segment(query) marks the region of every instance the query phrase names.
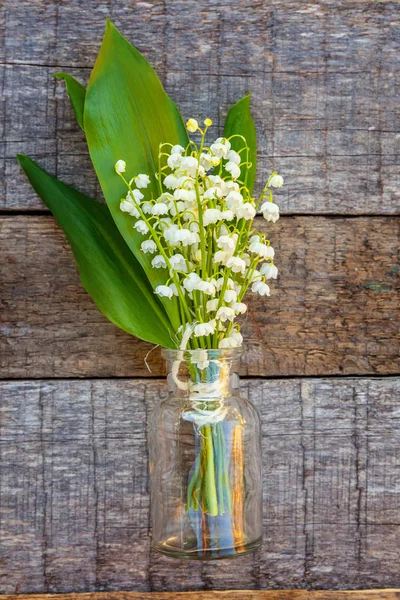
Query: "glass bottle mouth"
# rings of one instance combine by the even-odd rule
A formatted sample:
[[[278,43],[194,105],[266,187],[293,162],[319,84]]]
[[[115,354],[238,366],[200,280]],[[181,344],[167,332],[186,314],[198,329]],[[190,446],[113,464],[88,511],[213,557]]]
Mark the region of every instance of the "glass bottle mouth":
[[[161,354],[164,359],[168,361],[184,361],[190,363],[195,363],[200,360],[205,361],[230,361],[235,362],[240,359],[244,352],[243,346],[227,349],[207,349],[185,350],[162,348]]]
[[[242,347],[227,349],[210,349],[180,350],[162,349],[162,357],[167,360],[168,369],[168,384],[170,391],[176,394],[180,397],[185,396],[193,400],[210,400],[215,401],[231,394],[232,390],[238,388],[238,377],[236,373],[243,350]]]

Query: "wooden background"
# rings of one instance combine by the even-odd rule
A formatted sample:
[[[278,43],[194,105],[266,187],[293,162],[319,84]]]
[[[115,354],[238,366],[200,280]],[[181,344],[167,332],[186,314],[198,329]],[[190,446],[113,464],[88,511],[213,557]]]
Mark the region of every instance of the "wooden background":
[[[396,2],[219,0],[3,0],[0,7],[0,71],[2,83],[0,228],[1,250],[1,300],[0,525],[1,531],[0,592],[9,593],[134,590],[142,591],[214,589],[399,587],[400,583],[400,366],[399,362],[400,70],[400,4]],[[150,548],[147,472],[146,418],[153,404],[164,392],[162,363],[157,350],[150,355],[151,374],[145,369],[144,358],[150,346],[127,336],[104,319],[81,287],[66,239],[28,185],[15,160],[16,152],[27,153],[63,180],[100,198],[82,134],[76,125],[63,86],[51,74],[64,69],[86,83],[98,50],[106,16],[148,57],[185,117],[212,117],[219,133],[228,107],[250,89],[259,139],[259,181],[274,167],[284,174],[286,185],[276,196],[284,216],[270,232],[281,274],[268,301],[253,300],[244,330],[248,351],[242,369],[244,390],[260,409],[263,417],[265,542],[260,552],[234,561],[204,564],[176,561],[156,555]]]

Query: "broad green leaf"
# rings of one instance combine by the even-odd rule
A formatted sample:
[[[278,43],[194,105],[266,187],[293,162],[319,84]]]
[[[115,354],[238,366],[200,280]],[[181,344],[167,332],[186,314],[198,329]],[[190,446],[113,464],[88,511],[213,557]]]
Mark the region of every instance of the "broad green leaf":
[[[224,127],[224,136],[229,137],[235,134],[239,134],[246,137],[247,145],[250,149],[249,156],[250,168],[241,167],[242,173],[240,178],[246,182],[251,193],[253,189],[256,175],[256,152],[257,148],[256,135],[256,130],[253,118],[250,111],[250,93],[232,106],[227,115]],[[231,141],[232,148],[237,151],[243,148],[243,140],[238,137]],[[246,153],[242,151],[241,155],[246,161]]]
[[[84,111],[84,107],[86,91],[85,87],[69,74],[60,72],[54,74],[55,77],[59,79],[63,79],[65,82],[68,94],[76,117],[78,123],[82,130],[84,130],[83,117]]]
[[[142,252],[139,247],[144,238],[132,228],[132,218],[119,210],[120,199],[126,195],[127,191],[123,181],[115,174],[114,165],[117,160],[121,159],[127,162],[127,179],[140,173],[148,174],[151,178],[151,184],[145,191],[145,198],[158,197],[159,191],[155,175],[158,170],[159,143],[188,144],[188,137],[181,117],[174,104],[165,92],[154,70],[142,55],[122,36],[111,22],[107,21],[104,39],[87,88],[84,112],[84,126],[91,158],[112,216],[126,242],[142,266],[153,287],[166,282],[165,271],[151,267],[151,256]],[[178,304],[162,298],[175,329],[180,325]]]
[[[53,214],[64,231],[70,243],[76,260],[83,285],[103,314],[113,323],[129,333],[149,342],[169,347],[174,347],[171,339],[172,327],[162,306],[155,295],[142,268],[131,252],[121,236],[111,217],[107,206],[97,202],[59,181],[42,169],[27,156],[18,155],[18,159],[33,187]]]

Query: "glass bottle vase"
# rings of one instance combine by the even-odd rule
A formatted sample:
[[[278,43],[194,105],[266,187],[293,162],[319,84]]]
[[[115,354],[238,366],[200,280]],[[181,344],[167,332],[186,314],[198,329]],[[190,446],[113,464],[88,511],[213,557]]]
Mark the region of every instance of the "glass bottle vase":
[[[201,350],[185,351],[163,350],[163,357],[167,360],[169,395],[154,408],[149,426],[152,528],[153,544],[158,551],[169,556],[202,560],[234,557],[257,549],[261,545],[262,526],[261,434],[259,413],[250,401],[240,395],[237,368],[242,349],[237,348],[226,350]]]

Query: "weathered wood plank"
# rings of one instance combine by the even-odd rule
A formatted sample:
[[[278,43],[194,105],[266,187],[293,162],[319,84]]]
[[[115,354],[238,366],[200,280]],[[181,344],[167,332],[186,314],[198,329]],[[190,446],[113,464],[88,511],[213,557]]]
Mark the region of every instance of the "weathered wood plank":
[[[277,254],[276,261],[282,277],[271,285],[272,295],[270,299],[252,297],[248,316],[243,325],[247,353],[242,372],[254,376],[399,373],[399,218],[328,218],[286,217],[268,230]],[[152,346],[132,338],[104,319],[81,286],[69,247],[52,217],[21,216],[1,218],[0,235],[3,258],[2,280],[1,351],[1,377],[149,376],[143,359]],[[159,351],[155,350],[148,357],[153,376],[163,373]],[[265,221],[260,218],[260,226],[266,227]]]
[[[376,103],[382,103],[388,113],[395,110],[396,97],[390,88],[391,99],[378,93],[379,82],[369,81],[370,99],[363,97],[364,104],[359,106],[361,90],[365,87],[366,73],[355,75],[332,74],[327,81],[321,74],[277,74],[274,79],[274,91],[266,78],[194,75],[177,73],[168,76],[167,87],[181,107],[184,115],[212,114],[220,131],[227,108],[249,89],[253,92],[254,115],[259,126],[259,182],[263,181],[274,167],[285,174],[287,187],[280,191],[278,198],[283,212],[383,213],[399,212],[398,179],[398,142],[395,123],[382,132]],[[55,83],[48,68],[29,67],[6,67],[6,84],[9,94],[6,101],[7,127],[4,144],[4,172],[7,177],[3,194],[3,207],[8,209],[43,208],[41,202],[31,191],[15,160],[15,154],[19,152],[31,154],[44,166],[67,182],[94,196],[100,196],[98,184],[90,163],[82,131],[78,131],[61,82]],[[213,97],[213,91],[220,85],[220,97]],[[326,115],[321,108],[327,104],[331,107]],[[277,106],[272,111],[271,93]],[[359,93],[354,93],[354,87],[359,87]],[[369,71],[368,80],[374,79]],[[47,102],[41,101],[44,93]]]
[[[0,514],[2,549],[0,592],[42,592],[135,589],[139,594],[105,594],[101,600],[170,598],[160,590],[239,588],[243,591],[224,593],[223,598],[308,599],[348,598],[348,592],[252,592],[259,587],[377,587],[398,585],[400,424],[398,407],[399,379],[246,381],[242,387],[261,409],[263,418],[265,543],[262,551],[237,563],[195,564],[171,561],[150,552],[145,424],[148,409],[162,392],[159,381],[51,381],[3,383],[0,388]],[[201,0],[133,0],[130,4],[73,0],[65,3],[35,0],[5,1],[0,5],[0,72],[3,114],[0,124],[0,208],[26,211],[43,208],[28,186],[15,161],[15,152],[27,152],[57,176],[100,198],[81,132],[77,129],[62,86],[50,74],[62,67],[85,82],[95,59],[107,14],[152,62],[185,116],[210,115],[215,119],[214,133],[220,130],[228,106],[251,89],[260,144],[259,177],[276,167],[284,174],[287,186],[278,194],[283,213],[399,214],[399,125],[397,101],[399,83],[400,5],[396,2],[337,1],[245,3],[210,4]],[[243,371],[252,376],[399,373],[398,292],[398,219],[284,219],[272,235],[282,276],[269,302],[254,302],[244,332],[250,343]],[[143,361],[149,346],[133,340],[105,321],[81,289],[67,244],[49,217],[1,219],[5,260],[2,322],[2,377],[147,376]],[[353,592],[351,598],[400,598],[400,591]],[[163,371],[156,351],[149,358],[154,377]],[[191,593],[182,597],[217,598],[213,592]],[[80,600],[73,594],[62,600]]]
[[[243,391],[261,410],[263,429],[265,542],[260,552],[232,561],[203,564],[171,560],[150,551],[145,424],[148,413],[166,390],[162,381],[135,380],[3,382],[0,387],[2,417],[0,421],[1,485],[0,493],[2,560],[0,571],[0,591],[28,593],[110,590],[176,591],[212,589],[305,588],[333,589],[393,586],[398,582],[398,561],[400,493],[398,485],[400,474],[400,415],[397,405],[400,392],[400,378],[272,380],[244,380]]]
[[[358,213],[396,213],[400,212],[399,187],[399,123],[397,111],[397,91],[400,80],[400,70],[398,64],[400,7],[399,3],[317,3],[306,3],[296,8],[286,2],[222,7],[212,11],[207,3],[187,1],[134,3],[129,18],[118,4],[110,9],[102,3],[92,2],[91,19],[83,18],[82,7],[77,1],[45,6],[40,1],[28,2],[30,19],[40,18],[44,28],[36,27],[25,36],[27,5],[26,0],[9,10],[5,7],[4,63],[0,72],[4,81],[3,150],[0,154],[4,179],[0,199],[2,208],[21,210],[42,208],[40,201],[32,193],[15,160],[15,152],[29,153],[57,175],[91,194],[98,195],[99,191],[83,141],[83,135],[75,125],[62,82],[52,79],[51,72],[64,67],[85,82],[95,58],[102,34],[105,13],[109,14],[154,65],[185,116],[213,116],[216,124],[214,131],[220,131],[228,106],[249,90],[253,91],[253,108],[259,135],[259,181],[263,180],[271,168],[280,168],[288,184],[279,197],[283,212]]]
[[[398,600],[400,596],[400,590],[392,589],[377,589],[375,590],[343,591],[314,591],[302,590],[256,591],[250,590],[234,591],[180,592],[109,592],[60,594],[56,595],[36,594],[16,594],[4,595],[4,600],[123,600],[240,600]]]
[[[268,51],[275,48],[280,59],[277,67],[281,69],[324,68],[326,61],[349,71],[375,64],[379,52],[396,62],[396,29],[399,19],[398,2],[346,1],[299,2],[295,7],[290,0],[274,0],[270,2],[248,5],[239,2],[211,7],[206,1],[186,0],[151,0],[145,3],[138,0],[133,0],[127,12],[125,4],[89,0],[85,7],[77,0],[71,0],[67,3],[46,4],[38,0],[20,0],[17,5],[11,0],[4,0],[2,18],[5,35],[0,56],[6,62],[44,65],[92,67],[104,29],[104,20],[107,15],[116,23],[142,52],[147,52],[158,70],[171,65],[178,70],[215,72],[216,68],[239,72],[263,71],[272,67],[272,58]],[[43,26],[33,28],[29,40],[24,35],[26,28],[39,23]],[[327,53],[326,41],[332,45],[332,53]],[[222,51],[219,57],[216,51],[220,46]],[[86,8],[90,6],[90,18]]]

